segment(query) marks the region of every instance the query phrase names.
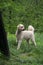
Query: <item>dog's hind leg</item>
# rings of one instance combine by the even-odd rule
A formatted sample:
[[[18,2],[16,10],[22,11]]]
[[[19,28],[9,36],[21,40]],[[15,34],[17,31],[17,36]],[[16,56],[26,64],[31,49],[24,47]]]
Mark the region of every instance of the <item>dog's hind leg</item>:
[[[36,48],[36,44],[34,34],[31,39],[35,46]]]

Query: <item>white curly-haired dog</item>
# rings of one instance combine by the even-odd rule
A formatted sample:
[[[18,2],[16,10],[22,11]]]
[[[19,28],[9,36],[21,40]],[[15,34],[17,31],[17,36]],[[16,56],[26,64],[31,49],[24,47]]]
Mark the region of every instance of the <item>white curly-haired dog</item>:
[[[29,40],[30,38],[36,47],[36,44],[34,34],[34,30],[33,26],[29,25],[31,26],[28,26],[28,30],[24,30],[24,25],[23,24],[19,24],[17,27],[16,36],[17,39],[16,40],[18,44],[17,49],[17,51],[20,47],[22,40],[25,39],[29,44]]]

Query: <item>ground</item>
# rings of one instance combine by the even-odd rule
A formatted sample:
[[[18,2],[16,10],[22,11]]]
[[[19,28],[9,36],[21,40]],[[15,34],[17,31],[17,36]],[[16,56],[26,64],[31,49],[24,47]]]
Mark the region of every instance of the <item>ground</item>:
[[[43,33],[35,33],[36,43],[37,43],[37,47],[35,48],[33,44],[30,42],[31,44],[30,43],[29,47],[27,43],[24,39],[21,45],[21,47],[18,51],[17,48],[16,38],[15,34],[8,34],[8,38],[7,36],[8,40],[8,41],[10,52],[10,58],[11,59],[7,60],[3,57],[2,56],[1,52],[0,55],[0,65],[43,65]]]

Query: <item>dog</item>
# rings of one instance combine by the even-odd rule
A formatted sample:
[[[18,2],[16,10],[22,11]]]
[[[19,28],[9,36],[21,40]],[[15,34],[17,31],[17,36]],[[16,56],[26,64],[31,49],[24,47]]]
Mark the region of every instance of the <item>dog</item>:
[[[28,26],[28,30],[24,30],[25,28],[23,24],[19,24],[17,27],[16,36],[16,41],[18,44],[17,49],[18,51],[20,47],[23,39],[25,39],[29,45],[29,40],[31,39],[35,46],[36,48],[36,45],[34,33],[34,27],[30,25]]]

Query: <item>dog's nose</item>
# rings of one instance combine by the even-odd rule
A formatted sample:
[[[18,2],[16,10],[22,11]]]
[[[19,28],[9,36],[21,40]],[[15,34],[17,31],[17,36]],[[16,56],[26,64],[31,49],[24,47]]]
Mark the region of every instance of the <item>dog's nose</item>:
[[[23,31],[25,30],[24,28]]]

